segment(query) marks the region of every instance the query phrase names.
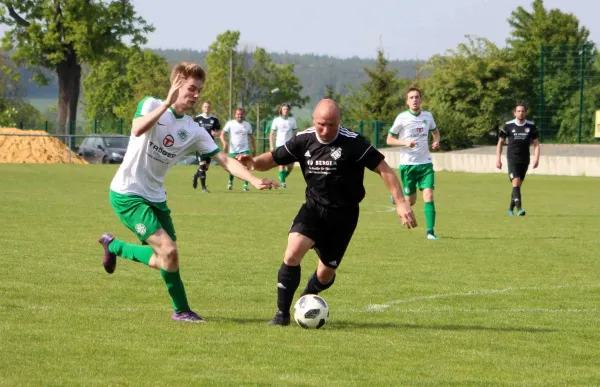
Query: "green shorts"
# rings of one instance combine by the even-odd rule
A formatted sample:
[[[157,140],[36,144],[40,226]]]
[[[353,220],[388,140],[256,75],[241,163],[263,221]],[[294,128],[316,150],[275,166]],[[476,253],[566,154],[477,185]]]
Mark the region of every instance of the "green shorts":
[[[229,155],[231,158],[235,158],[236,155],[243,154],[249,155],[251,154],[250,151],[243,151],[241,152],[229,153]]]
[[[405,196],[409,196],[415,194],[417,188],[421,190],[428,188],[435,189],[434,178],[434,174],[433,163],[428,164],[414,165],[400,165],[399,171],[404,192],[403,192]]]
[[[111,190],[109,194],[109,198],[111,205],[119,218],[124,225],[137,235],[140,241],[144,241],[151,235],[162,228],[166,231],[173,241],[176,241],[176,235],[173,223],[170,214],[171,212],[167,205],[166,201],[162,202],[151,202],[146,199],[136,195],[119,194]]]

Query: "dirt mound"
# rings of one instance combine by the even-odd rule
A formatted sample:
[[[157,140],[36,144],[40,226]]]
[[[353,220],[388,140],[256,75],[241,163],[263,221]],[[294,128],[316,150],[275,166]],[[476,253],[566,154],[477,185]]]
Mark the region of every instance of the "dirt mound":
[[[81,158],[74,152],[70,152],[67,146],[57,138],[51,137],[45,131],[33,130],[22,130],[14,128],[0,128],[0,163],[69,163],[69,153],[71,153],[71,163],[76,164],[87,164],[87,162]],[[7,134],[17,134],[26,136],[7,136]]]

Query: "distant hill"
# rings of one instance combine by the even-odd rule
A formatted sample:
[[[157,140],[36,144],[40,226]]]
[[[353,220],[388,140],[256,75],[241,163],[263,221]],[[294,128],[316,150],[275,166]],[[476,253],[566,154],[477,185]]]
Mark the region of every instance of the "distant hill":
[[[349,86],[357,88],[368,79],[363,68],[375,66],[375,59],[369,59],[354,57],[345,59],[313,54],[295,54],[287,53],[270,53],[271,57],[275,63],[282,64],[295,63],[295,72],[300,79],[303,89],[303,94],[310,96],[312,105],[321,98],[326,85],[330,84],[334,86],[337,92],[344,94],[348,92]],[[45,98],[57,98],[57,85],[54,76],[50,85],[38,88],[35,83],[29,82],[32,73],[25,69],[20,69],[23,84],[26,89],[26,98],[30,99]],[[174,63],[185,60],[206,65],[206,60],[207,51],[162,49],[151,49],[156,53],[166,58],[170,63]],[[410,60],[390,61],[390,67],[397,69],[399,78],[414,78],[416,71],[416,66],[423,65],[423,61]]]
[[[348,92],[349,86],[357,88],[367,81],[367,76],[364,70],[365,67],[373,68],[377,60],[354,57],[345,59],[313,54],[295,54],[287,53],[269,53],[274,63],[283,64],[295,63],[295,74],[300,78],[303,89],[303,94],[311,97],[311,105],[321,98],[326,85],[330,84],[334,86],[336,90],[344,95]],[[151,49],[156,53],[165,57],[169,62],[174,63],[184,60],[199,63],[205,66],[206,51],[157,49]],[[424,61],[409,60],[395,61],[390,61],[390,67],[396,69],[398,78],[414,78],[417,66],[422,65]]]

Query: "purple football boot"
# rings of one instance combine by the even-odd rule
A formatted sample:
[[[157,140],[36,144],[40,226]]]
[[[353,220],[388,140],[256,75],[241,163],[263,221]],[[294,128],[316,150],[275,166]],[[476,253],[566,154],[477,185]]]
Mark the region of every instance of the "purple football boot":
[[[201,317],[193,311],[190,310],[185,312],[179,313],[173,313],[172,318],[172,320],[179,321],[191,322],[200,323],[205,323],[206,321]]]
[[[105,271],[110,274],[114,273],[116,266],[117,260],[115,255],[109,251],[108,246],[115,238],[114,236],[109,233],[104,233],[99,239],[99,243],[101,243],[104,249],[103,264]]]

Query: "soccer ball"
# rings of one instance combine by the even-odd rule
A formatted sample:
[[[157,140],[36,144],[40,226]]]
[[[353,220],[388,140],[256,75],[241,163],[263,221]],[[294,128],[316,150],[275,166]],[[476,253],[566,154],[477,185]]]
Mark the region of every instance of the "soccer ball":
[[[329,308],[327,302],[319,296],[311,294],[307,294],[299,299],[294,306],[294,318],[298,325],[306,329],[319,329],[326,323],[329,317]]]

